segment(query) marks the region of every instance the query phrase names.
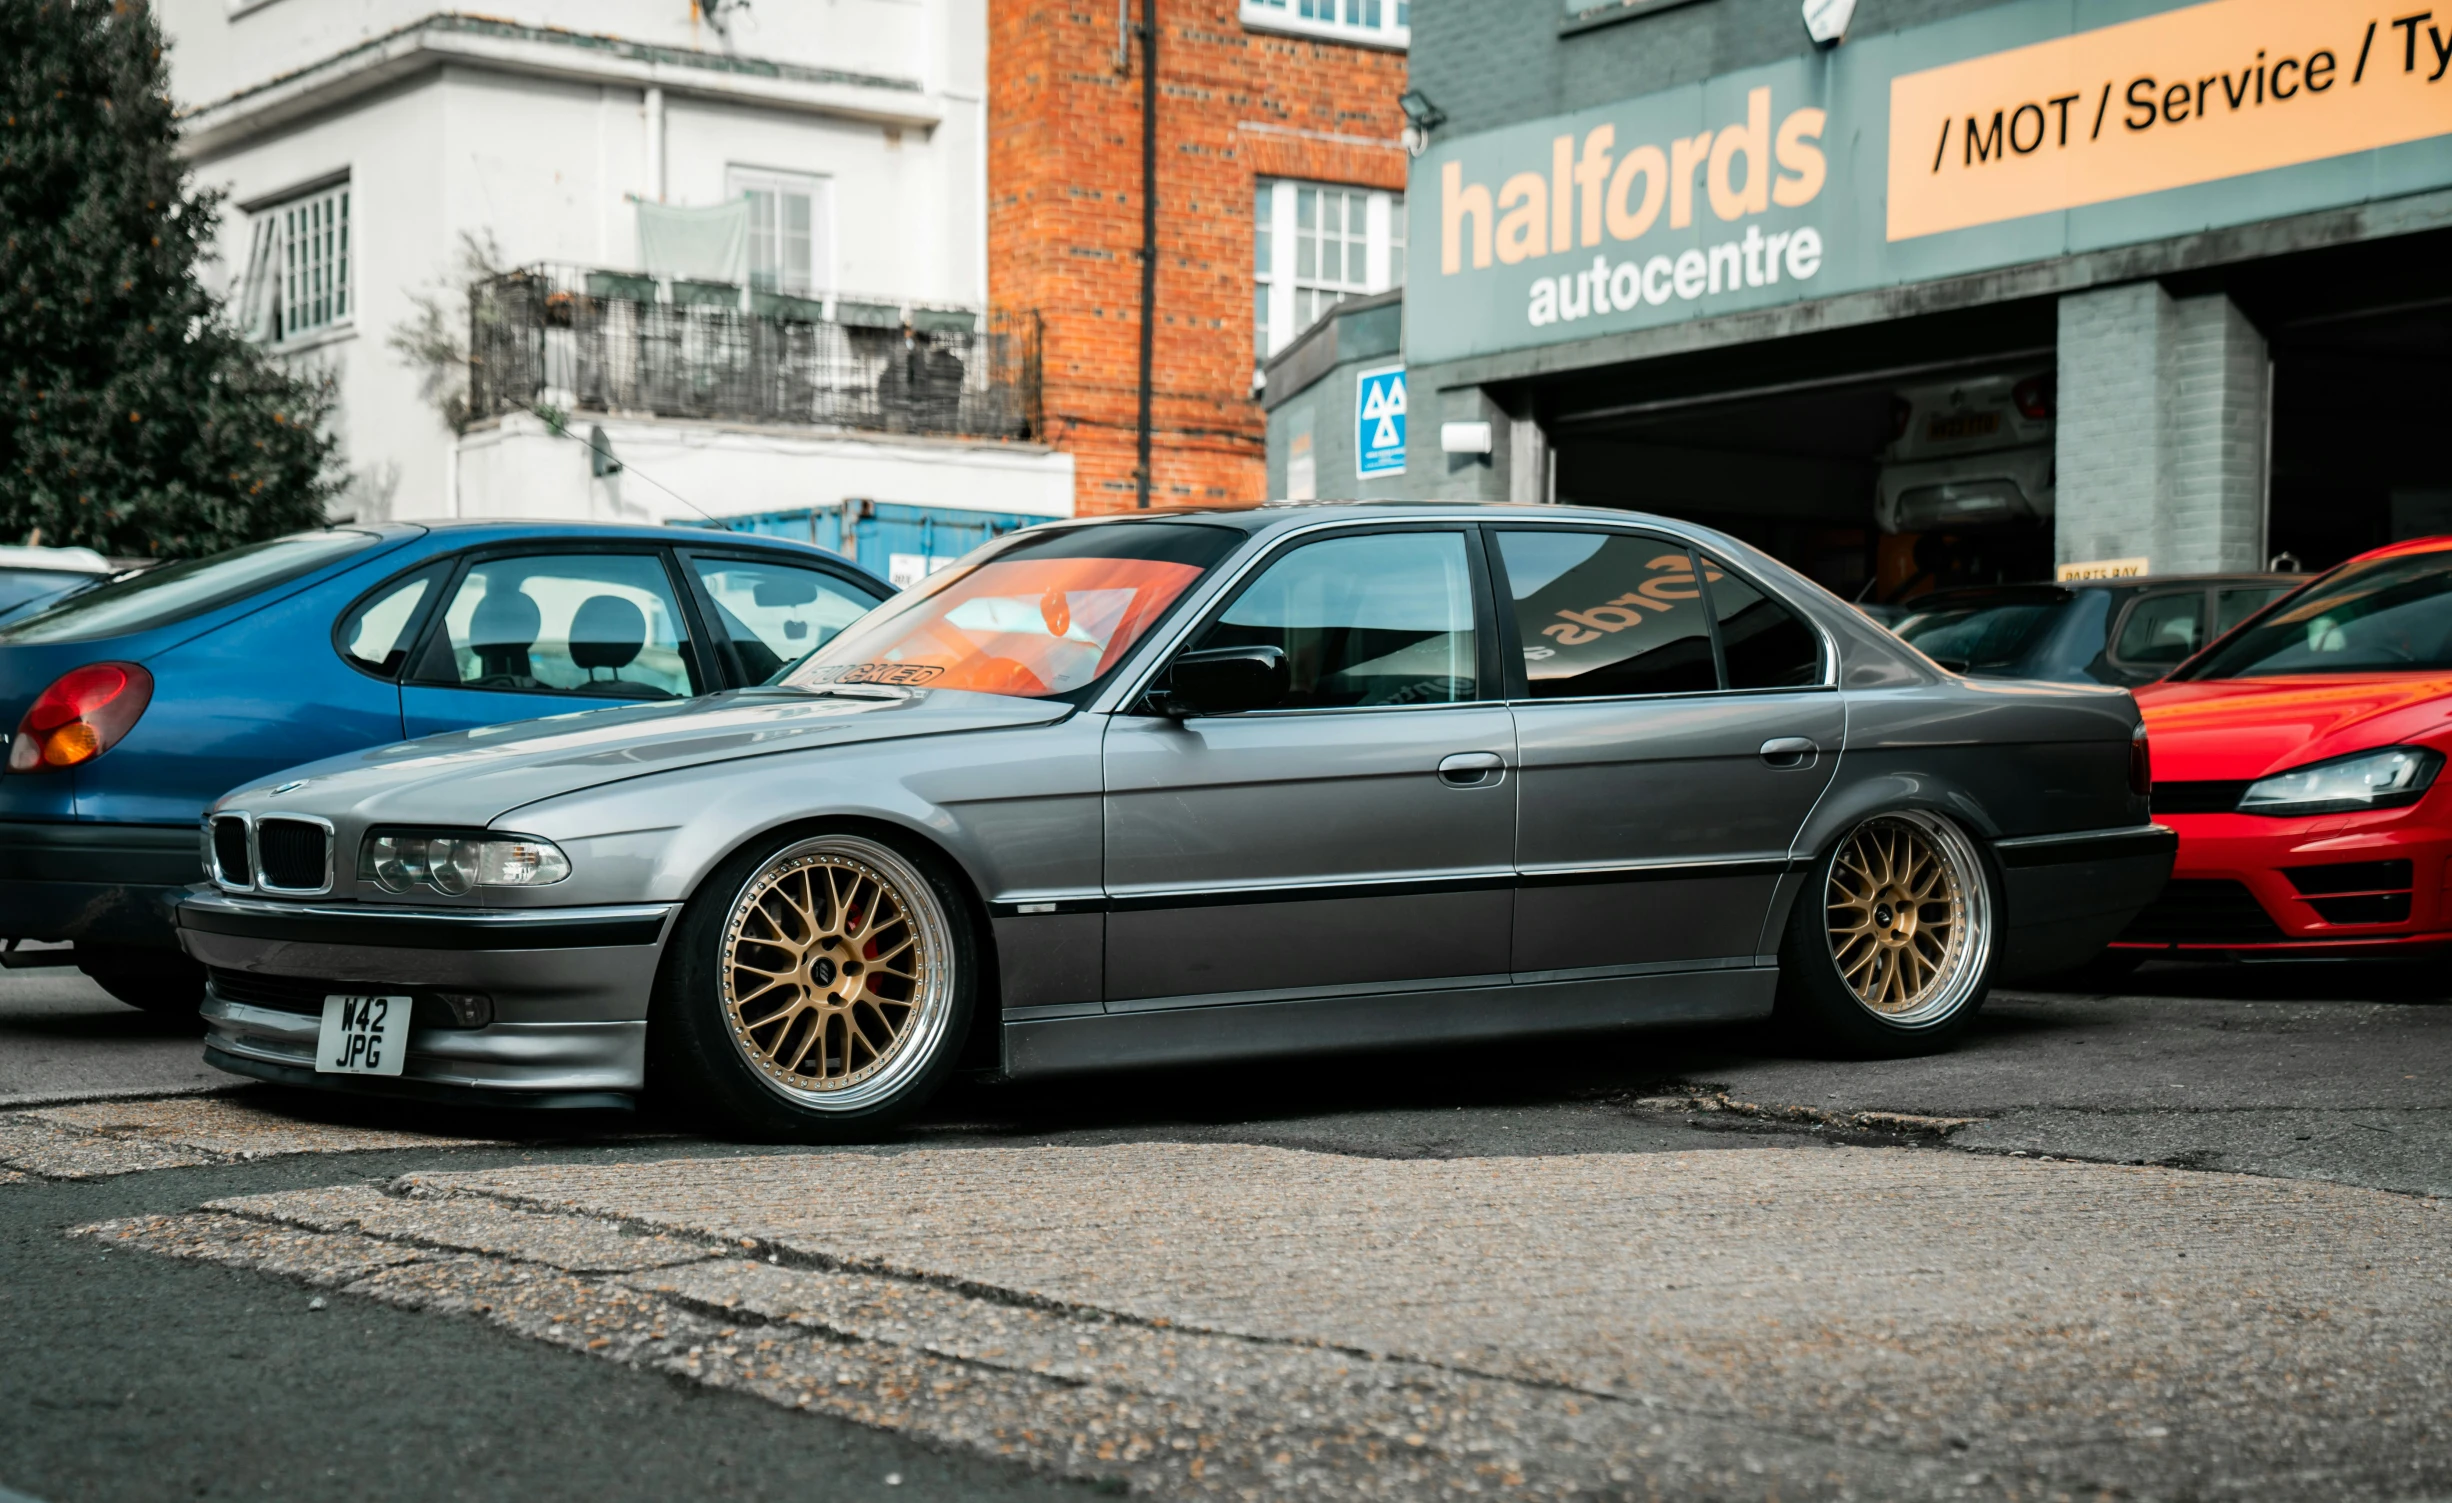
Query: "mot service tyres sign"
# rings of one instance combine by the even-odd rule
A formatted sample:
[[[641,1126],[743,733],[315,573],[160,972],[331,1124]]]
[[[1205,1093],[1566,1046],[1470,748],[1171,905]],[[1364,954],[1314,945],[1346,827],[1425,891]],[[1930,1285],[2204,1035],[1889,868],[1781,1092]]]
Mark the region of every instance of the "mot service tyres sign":
[[[2353,0],[2015,0],[2001,6],[1591,110],[1438,143],[1414,163],[1410,192],[1407,356],[1415,366],[1880,287],[1901,285],[2452,186],[2452,10]]]

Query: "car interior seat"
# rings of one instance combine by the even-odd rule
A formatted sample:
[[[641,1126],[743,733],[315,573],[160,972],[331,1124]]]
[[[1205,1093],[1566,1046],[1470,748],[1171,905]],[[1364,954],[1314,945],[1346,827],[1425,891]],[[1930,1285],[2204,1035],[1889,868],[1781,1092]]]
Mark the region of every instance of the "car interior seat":
[[[492,582],[472,612],[468,643],[478,662],[476,685],[501,688],[537,688],[530,654],[542,625],[540,608],[531,597],[514,586]]]
[[[597,594],[584,601],[575,612],[570,630],[569,651],[573,664],[588,674],[588,691],[635,697],[665,697],[665,691],[653,685],[622,679],[619,672],[633,663],[645,649],[648,633],[647,616],[636,603],[617,595]],[[600,669],[611,676],[606,680],[596,678]]]

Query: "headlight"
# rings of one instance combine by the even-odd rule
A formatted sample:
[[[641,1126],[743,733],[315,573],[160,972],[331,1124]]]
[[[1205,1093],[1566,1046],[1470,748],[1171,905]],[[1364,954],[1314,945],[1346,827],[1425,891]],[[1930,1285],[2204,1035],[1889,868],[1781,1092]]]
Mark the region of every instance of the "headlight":
[[[570,864],[564,853],[552,843],[531,837],[416,831],[370,832],[361,849],[358,875],[390,892],[404,893],[422,884],[447,895],[464,895],[476,887],[536,887],[556,883],[569,876]]]
[[[2239,812],[2264,815],[2307,815],[2393,807],[2417,802],[2432,782],[2445,761],[2441,754],[2428,748],[2392,747],[2295,769],[2257,781],[2241,796]]]

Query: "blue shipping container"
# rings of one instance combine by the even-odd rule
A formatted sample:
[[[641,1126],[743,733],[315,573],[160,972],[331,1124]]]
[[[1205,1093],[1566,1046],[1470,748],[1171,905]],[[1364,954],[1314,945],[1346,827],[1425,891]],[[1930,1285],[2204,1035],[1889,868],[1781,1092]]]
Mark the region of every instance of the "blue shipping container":
[[[853,498],[834,506],[744,515],[691,524],[810,542],[843,555],[891,581],[898,588],[905,588],[991,539],[1054,518],[912,505]]]

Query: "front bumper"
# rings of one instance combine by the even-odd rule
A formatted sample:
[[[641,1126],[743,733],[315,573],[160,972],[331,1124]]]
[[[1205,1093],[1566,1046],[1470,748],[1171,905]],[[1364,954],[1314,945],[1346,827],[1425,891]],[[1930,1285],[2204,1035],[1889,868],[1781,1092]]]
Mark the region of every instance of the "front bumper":
[[[199,834],[195,824],[164,826],[88,822],[0,820],[0,938],[165,949],[179,947],[171,911],[200,873]]]
[[[675,904],[647,904],[578,909],[456,910],[286,902],[203,891],[189,894],[177,910],[180,940],[189,955],[208,967],[206,1060],[234,1073],[318,1088],[500,1105],[623,1107],[643,1086],[648,1003]],[[317,1073],[314,1066],[324,990],[405,993],[419,1001],[400,1078]],[[429,1000],[439,991],[482,993],[492,1001],[493,1022],[481,1028],[440,1026]]]
[[[2285,820],[2236,813],[2161,816],[2180,832],[2180,852],[2169,893],[2114,942],[2124,952],[2289,957],[2371,955],[2452,946],[2452,832],[2430,808],[2433,798],[2405,809]]]

